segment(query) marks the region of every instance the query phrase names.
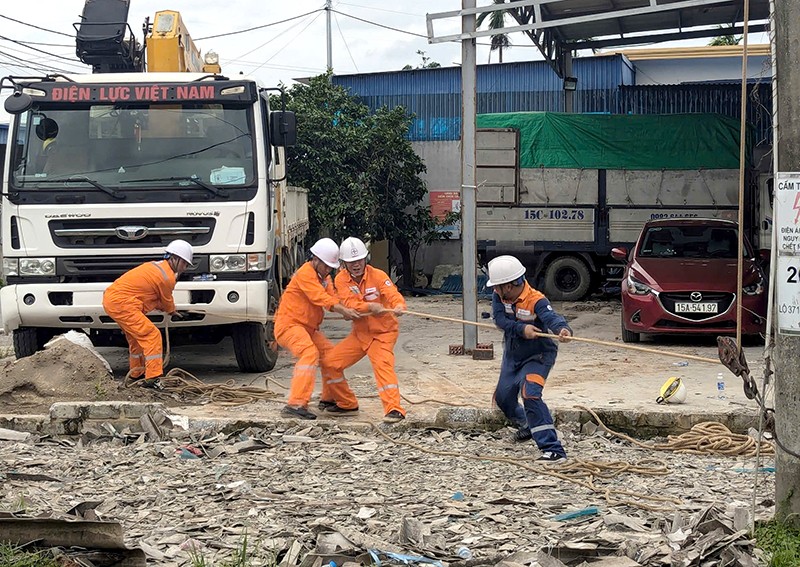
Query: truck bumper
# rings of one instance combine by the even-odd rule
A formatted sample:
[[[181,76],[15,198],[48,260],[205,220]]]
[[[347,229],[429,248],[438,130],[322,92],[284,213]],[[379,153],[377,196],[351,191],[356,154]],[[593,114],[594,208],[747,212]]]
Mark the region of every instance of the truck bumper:
[[[21,284],[5,286],[0,291],[3,328],[8,331],[23,327],[112,329],[118,327],[102,308],[102,296],[109,283],[55,284]],[[179,282],[174,290],[173,297],[178,310],[195,312],[188,321],[170,322],[170,327],[184,327],[229,324],[246,321],[265,322],[268,311],[268,281],[209,281],[205,282]],[[168,315],[155,311],[150,317],[158,327],[163,327]]]

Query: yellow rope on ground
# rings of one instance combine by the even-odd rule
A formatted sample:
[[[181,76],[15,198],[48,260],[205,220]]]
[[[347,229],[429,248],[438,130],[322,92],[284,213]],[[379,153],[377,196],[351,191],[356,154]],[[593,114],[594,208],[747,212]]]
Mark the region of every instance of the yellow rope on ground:
[[[456,451],[435,450],[407,441],[398,440],[390,436],[374,423],[359,421],[357,423],[368,425],[382,437],[393,444],[413,449],[428,454],[479,461],[486,461],[510,464],[538,474],[557,478],[583,487],[596,494],[602,495],[609,506],[625,505],[655,512],[666,512],[672,509],[663,506],[668,504],[679,505],[681,501],[672,497],[658,496],[604,486],[595,485],[595,479],[610,479],[626,473],[648,476],[667,476],[669,472],[666,462],[655,459],[646,459],[637,464],[618,461],[589,461],[573,459],[562,465],[547,465],[533,466],[528,463],[534,458],[519,458],[477,454],[471,455]]]
[[[579,405],[575,408],[588,412],[595,420],[600,428],[606,432],[618,438],[625,440],[638,447],[651,450],[670,451],[702,455],[737,456],[751,457],[755,455],[759,448],[758,442],[747,435],[733,433],[724,425],[718,422],[702,422],[695,425],[688,431],[679,435],[668,435],[666,443],[644,443],[624,434],[612,430],[605,425],[597,414],[588,407]],[[774,454],[774,447],[768,441],[760,441],[760,452],[767,454]]]

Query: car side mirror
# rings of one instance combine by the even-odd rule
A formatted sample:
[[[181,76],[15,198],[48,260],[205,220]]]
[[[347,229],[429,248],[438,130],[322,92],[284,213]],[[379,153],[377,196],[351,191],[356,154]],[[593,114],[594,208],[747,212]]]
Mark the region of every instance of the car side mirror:
[[[627,248],[623,247],[613,248],[611,251],[611,256],[615,259],[622,262],[627,262],[628,252]]]

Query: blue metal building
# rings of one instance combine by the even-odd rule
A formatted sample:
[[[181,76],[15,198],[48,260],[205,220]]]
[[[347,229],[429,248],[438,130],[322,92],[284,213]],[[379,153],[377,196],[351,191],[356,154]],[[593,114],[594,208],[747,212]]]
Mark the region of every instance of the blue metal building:
[[[638,114],[704,112],[715,112],[738,118],[740,110],[740,91],[738,85],[727,83],[698,83],[675,85],[636,85],[635,68],[624,54],[609,55],[574,59],[573,71],[578,80],[574,101],[575,111],[585,113],[627,113]],[[415,116],[409,135],[411,141],[435,141],[456,140],[460,139],[461,91],[460,67],[448,67],[337,76],[333,76],[334,83],[347,88],[373,110],[383,106],[403,106]],[[522,111],[564,111],[564,95],[562,81],[545,61],[532,61],[477,66],[477,113],[492,113]],[[771,143],[771,84],[767,78],[749,85],[747,114],[756,143]]]

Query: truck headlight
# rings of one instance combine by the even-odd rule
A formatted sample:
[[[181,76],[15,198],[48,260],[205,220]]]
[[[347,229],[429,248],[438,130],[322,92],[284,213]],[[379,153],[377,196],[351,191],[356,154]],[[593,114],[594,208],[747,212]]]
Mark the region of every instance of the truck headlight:
[[[634,295],[646,295],[652,293],[652,288],[640,281],[635,278],[629,274],[627,280],[627,286],[628,292]]]
[[[257,271],[262,271],[266,270],[266,253],[251,253],[249,254],[210,255],[210,268],[211,272],[234,272]]]
[[[3,258],[3,273],[5,277],[18,275],[19,265],[17,258]]]
[[[29,275],[34,276],[51,276],[55,275],[55,258],[20,258],[18,262],[19,266],[18,275],[23,276]]]

